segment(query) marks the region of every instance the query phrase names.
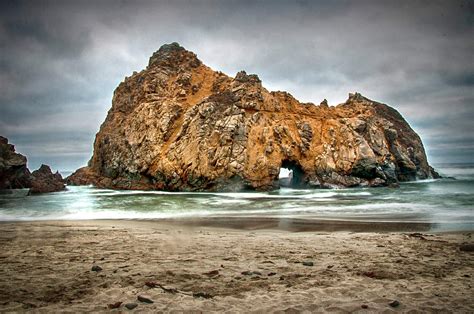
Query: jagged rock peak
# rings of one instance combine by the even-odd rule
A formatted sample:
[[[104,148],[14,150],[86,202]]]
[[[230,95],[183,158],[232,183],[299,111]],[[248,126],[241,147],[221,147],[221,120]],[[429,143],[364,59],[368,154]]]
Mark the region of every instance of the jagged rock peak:
[[[32,172],[31,177],[31,185],[30,189],[29,194],[34,194],[55,192],[65,190],[64,180],[59,172],[53,173],[51,169],[48,165],[42,164],[39,169]]]
[[[369,101],[370,102],[371,100],[365,97],[361,94],[357,92],[353,93],[349,93],[349,96],[347,101],[346,102],[346,103],[357,102],[365,102]]]
[[[242,70],[237,73],[235,77],[235,80],[242,83],[254,83],[261,84],[261,80],[259,79],[258,75],[254,74],[247,74],[246,71]]]
[[[197,57],[194,53],[187,50],[176,42],[172,43],[163,45],[150,57],[149,62],[149,67],[170,67],[175,68],[181,66],[188,65],[193,68],[197,67],[202,63]]]
[[[165,54],[170,53],[174,53],[182,51],[185,51],[186,49],[176,42],[172,42],[172,43],[163,45],[159,48],[158,53]]]

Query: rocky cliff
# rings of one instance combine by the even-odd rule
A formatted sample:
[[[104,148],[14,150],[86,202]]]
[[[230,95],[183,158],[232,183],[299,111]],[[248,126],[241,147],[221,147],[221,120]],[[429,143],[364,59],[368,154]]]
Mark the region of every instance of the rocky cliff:
[[[279,172],[281,167],[293,170],[290,186],[316,188],[389,185],[404,181],[429,178],[436,174],[429,166],[421,140],[399,113],[387,105],[370,100],[357,93],[351,94],[345,103],[332,107],[324,100],[320,105],[301,103],[287,92],[268,92],[256,75],[247,75],[243,70],[233,77],[214,71],[205,65],[191,52],[176,43],[163,46],[153,54],[146,69],[127,78],[115,90],[111,108],[95,139],[94,152],[88,167],[81,168],[68,179],[69,184],[93,184],[100,187],[123,189],[159,189],[176,191],[229,190],[233,191],[247,189],[267,190],[279,187]]]
[[[23,155],[15,152],[14,145],[8,143],[8,139],[4,137],[0,136],[0,190],[4,190],[28,188],[30,194],[46,193],[65,190],[65,185],[62,177],[57,171],[54,175],[48,165],[42,165],[38,170],[34,170],[32,174],[27,167],[27,158]]]
[[[27,167],[27,161],[26,157],[20,154],[15,152],[14,145],[8,143],[8,139],[4,137],[0,136],[0,190],[7,189],[11,189],[26,188],[30,186],[31,182],[30,177],[30,173]]]

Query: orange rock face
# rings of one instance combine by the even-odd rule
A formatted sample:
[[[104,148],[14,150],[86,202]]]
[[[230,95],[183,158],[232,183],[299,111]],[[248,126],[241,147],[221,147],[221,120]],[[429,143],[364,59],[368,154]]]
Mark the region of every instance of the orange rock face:
[[[112,107],[96,136],[93,155],[88,167],[81,168],[68,179],[68,184],[94,184],[100,187],[123,189],[154,189],[178,191],[236,191],[246,189],[266,190],[279,188],[279,172],[281,167],[293,170],[290,187],[321,187],[376,186],[393,184],[404,181],[429,178],[436,174],[428,164],[421,140],[397,111],[389,106],[368,99],[357,93],[351,94],[347,102],[331,108],[324,100],[320,105],[301,103],[286,92],[268,92],[257,76],[240,72],[233,78],[205,66],[194,54],[173,43],[161,47],[151,58],[146,69],[125,79],[114,92]]]

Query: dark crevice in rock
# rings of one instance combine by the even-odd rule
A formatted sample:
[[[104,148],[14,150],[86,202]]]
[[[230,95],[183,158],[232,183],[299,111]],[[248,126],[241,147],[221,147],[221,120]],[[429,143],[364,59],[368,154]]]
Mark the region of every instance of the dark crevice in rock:
[[[297,161],[286,159],[282,161],[280,168],[284,168],[290,170],[290,176],[287,178],[279,178],[279,186],[295,188],[302,188],[306,187],[305,176],[304,171],[301,166]]]

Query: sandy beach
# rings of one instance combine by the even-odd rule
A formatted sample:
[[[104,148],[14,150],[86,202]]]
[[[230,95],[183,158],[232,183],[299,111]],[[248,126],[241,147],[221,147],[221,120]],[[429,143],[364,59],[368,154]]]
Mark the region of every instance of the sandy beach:
[[[315,223],[293,223],[292,228],[284,228],[288,224],[271,221],[258,221],[252,224],[242,222],[225,224],[221,221],[154,221],[99,220],[95,221],[57,221],[0,223],[0,312],[23,311],[44,312],[102,312],[106,311],[169,312],[325,312],[441,312],[472,313],[474,309],[473,289],[474,263],[473,254],[459,249],[464,244],[473,243],[472,232],[444,233],[430,233],[418,225],[419,232],[410,231],[411,227],[401,228],[380,225],[376,228],[364,227],[368,232],[357,232],[359,227],[346,223],[331,230]]]

